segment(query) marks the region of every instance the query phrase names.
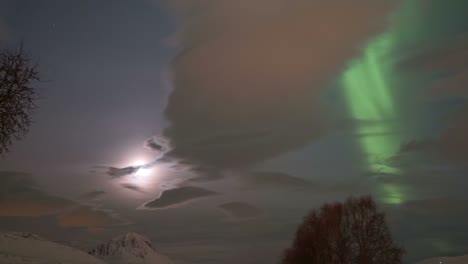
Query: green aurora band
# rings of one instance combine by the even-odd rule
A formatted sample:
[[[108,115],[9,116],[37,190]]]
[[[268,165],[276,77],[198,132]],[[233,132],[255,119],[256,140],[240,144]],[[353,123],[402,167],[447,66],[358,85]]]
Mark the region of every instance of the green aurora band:
[[[343,92],[349,116],[355,121],[355,131],[357,135],[357,145],[361,154],[364,169],[380,177],[403,176],[404,169],[390,165],[390,161],[399,151],[401,145],[409,140],[433,136],[430,130],[421,125],[425,116],[422,99],[427,98],[426,90],[431,87],[431,74],[399,66],[409,60],[427,52],[444,50],[444,45],[453,43],[456,37],[465,35],[468,27],[466,16],[468,1],[464,0],[441,1],[437,0],[401,0],[400,5],[391,18],[389,30],[368,42],[361,57],[353,61],[339,79]],[[399,205],[418,196],[417,190],[412,186],[397,184],[385,180],[375,182],[375,194],[378,200],[387,205]],[[424,248],[431,247],[440,254],[453,254],[464,250],[457,246],[460,242],[449,236],[427,237]],[[421,229],[422,235],[428,231]]]
[[[398,70],[398,65],[403,61],[417,55],[420,50],[431,49],[443,42],[444,37],[457,34],[464,31],[468,25],[466,21],[466,11],[468,4],[467,0],[452,0],[448,5],[445,1],[431,0],[402,0],[399,6],[390,19],[390,25],[388,30],[370,41],[364,50],[362,57],[352,61],[340,78],[345,100],[350,117],[356,121],[355,132],[358,136],[358,144],[363,160],[364,166],[373,174],[383,177],[389,177],[402,174],[401,169],[390,165],[390,159],[397,154],[402,144],[409,139],[420,138],[422,133],[419,127],[421,120],[421,101],[418,101],[428,84],[426,75],[422,75],[415,72],[403,72]],[[377,191],[378,196],[382,202],[390,204],[400,204],[409,198],[403,187],[397,184],[379,183]],[[448,15],[459,19],[447,19]]]
[[[352,118],[357,121],[356,130],[359,138],[358,143],[364,159],[365,166],[373,173],[380,173],[384,175],[399,174],[400,170],[387,164],[387,160],[396,154],[400,146],[401,138],[397,132],[400,115],[392,87],[398,84],[393,79],[392,64],[384,59],[394,45],[394,40],[390,31],[371,41],[366,49],[362,58],[353,62],[342,77],[345,96]],[[399,204],[403,202],[405,197],[398,185],[390,184],[382,184],[379,193],[383,202],[391,204]]]
[[[358,136],[358,145],[362,155],[364,165],[371,173],[388,177],[402,173],[399,168],[389,165],[389,160],[398,153],[403,140],[400,132],[406,122],[401,110],[399,97],[397,93],[399,88],[403,86],[403,81],[395,70],[395,56],[403,44],[410,42],[412,38],[418,35],[418,26],[408,27],[404,21],[411,17],[418,16],[418,1],[409,0],[402,4],[392,18],[393,22],[389,30],[370,41],[364,51],[362,57],[353,61],[342,75],[340,80],[343,87],[345,100],[352,119],[356,121],[355,130]],[[407,199],[401,186],[389,183],[379,183],[377,189],[377,195],[382,202],[389,204],[401,204]]]

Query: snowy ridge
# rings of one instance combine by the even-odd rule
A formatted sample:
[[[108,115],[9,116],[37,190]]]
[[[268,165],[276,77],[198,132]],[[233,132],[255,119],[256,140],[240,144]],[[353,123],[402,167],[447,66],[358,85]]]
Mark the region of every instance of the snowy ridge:
[[[127,233],[127,234],[118,236],[105,243],[99,245],[88,252],[89,254],[102,259],[113,264],[123,263],[128,264],[173,264],[167,257],[156,252],[150,240],[136,233]]]
[[[49,241],[34,234],[23,232],[9,232],[7,233],[0,233],[0,263],[17,264],[100,264],[104,264],[105,262],[76,249],[71,248],[60,244]]]
[[[26,232],[9,232],[7,233],[3,233],[2,236],[6,237],[4,238],[17,239],[21,239],[21,238],[30,240],[47,241],[47,240],[43,238],[38,235],[32,233]]]

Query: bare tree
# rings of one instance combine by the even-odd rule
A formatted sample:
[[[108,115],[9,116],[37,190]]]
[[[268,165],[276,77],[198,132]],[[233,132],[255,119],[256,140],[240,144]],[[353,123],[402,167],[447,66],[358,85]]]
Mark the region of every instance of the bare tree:
[[[31,63],[29,56],[25,53],[22,44],[17,48],[12,50],[6,49],[0,51],[0,155],[8,152],[13,141],[22,139],[28,131],[31,123],[31,113],[36,108],[35,101],[37,98],[37,92],[35,87],[31,86],[35,81],[39,81],[39,77],[36,64]]]
[[[378,211],[375,203],[370,196],[358,198],[350,198],[344,203],[325,204],[319,210],[315,210],[309,213],[297,230],[295,239],[291,248],[287,249],[282,260],[282,264],[397,264],[402,263],[403,249],[394,243],[386,223],[384,214]]]

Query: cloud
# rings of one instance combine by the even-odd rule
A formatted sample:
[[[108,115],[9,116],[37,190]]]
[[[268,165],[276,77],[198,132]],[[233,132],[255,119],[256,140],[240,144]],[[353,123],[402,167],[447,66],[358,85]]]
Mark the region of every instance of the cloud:
[[[122,183],[121,186],[126,189],[134,191],[143,193],[145,191],[142,188],[134,184],[128,183]]]
[[[468,33],[462,33],[460,34],[447,34],[437,42],[429,43],[425,43],[422,48],[418,50],[416,54],[404,61],[403,67],[407,68],[418,69],[423,71],[442,72],[449,72],[453,70],[457,70],[468,67],[464,61],[464,57],[468,56],[468,50],[467,46],[468,40]]]
[[[267,189],[271,189],[283,191],[298,191],[319,193],[342,192],[348,193],[352,192],[353,193],[360,192],[369,188],[368,176],[363,176],[359,178],[354,178],[353,181],[330,182],[316,181],[312,181],[285,173],[272,171],[258,171],[256,172],[246,172],[238,174],[238,180],[248,189],[255,191]]]
[[[317,185],[307,180],[284,173],[280,172],[273,172],[266,171],[262,172],[255,172],[244,175],[241,180],[248,184],[253,186],[256,188],[260,188],[264,187],[269,188],[294,189],[304,189],[317,188]]]
[[[171,63],[173,91],[169,98],[165,113],[171,125],[164,131],[164,136],[170,139],[174,148],[168,155],[210,166],[226,168],[246,167],[301,146],[321,136],[328,128],[328,120],[321,110],[320,101],[322,93],[333,77],[341,71],[348,60],[358,55],[361,47],[369,38],[384,29],[393,1],[377,0],[333,1],[308,1],[259,0],[179,1],[168,1],[177,11],[185,24],[179,40],[183,50]]]
[[[98,200],[107,193],[97,190],[84,193],[75,200],[71,200],[51,195],[37,189],[29,174],[20,172],[8,171],[0,171],[0,217],[4,216],[15,217],[36,217],[56,215],[58,224],[63,227],[78,227],[91,228],[107,226],[128,224],[128,222],[113,211],[108,209],[101,208],[103,204]]]
[[[103,169],[105,170],[104,173],[112,177],[113,178],[119,178],[136,173],[142,166],[129,166],[121,168],[109,166],[96,166],[95,168],[99,169]]]
[[[195,173],[195,177],[191,178],[190,178],[185,182],[190,183],[190,182],[194,183],[199,183],[215,181],[220,180],[224,178],[224,173],[216,169],[209,168],[205,167],[191,167],[190,170]]]
[[[152,138],[150,139],[145,142],[145,146],[152,150],[157,151],[158,151],[158,152],[163,150],[163,146],[160,145]]]
[[[413,140],[406,143],[402,144],[400,151],[402,153],[406,153],[415,151],[428,150],[433,150],[435,146],[436,142],[437,141],[431,140]]]
[[[139,208],[143,209],[164,209],[174,207],[190,202],[194,200],[218,194],[217,193],[200,187],[189,186],[185,186],[177,188],[174,189],[166,190],[162,193],[160,197],[152,201],[146,203]]]
[[[35,184],[31,179],[29,174],[20,172],[0,171],[0,216],[14,216],[35,217],[39,216],[52,215],[73,205],[75,203],[63,198],[47,194],[36,188]]]
[[[169,163],[173,163],[175,162],[172,158],[165,157],[165,154],[171,150],[172,148],[170,142],[166,138],[159,136],[155,136],[145,141],[145,147],[151,150],[157,154],[157,157],[155,157],[155,161],[152,163],[147,164],[146,166],[150,167],[161,162]]]
[[[230,202],[219,205],[219,208],[232,220],[244,220],[253,219],[259,217],[263,212],[263,211],[256,207],[250,204],[242,202]]]
[[[468,114],[468,103],[465,108],[458,113],[459,115],[451,122],[446,130],[440,135],[439,143],[442,154],[451,159],[464,165],[468,165],[468,122],[466,118]],[[468,82],[466,85],[468,86]]]
[[[145,146],[150,149],[157,152],[164,152],[170,149],[170,145],[167,139],[161,137],[157,137],[155,136],[145,141]]]
[[[436,42],[422,47],[420,51],[405,61],[401,67],[405,70],[409,69],[431,75],[432,79],[427,93],[434,98],[439,99],[443,99],[453,97],[459,97],[468,98],[468,65],[464,62],[468,55],[468,33],[460,33],[444,36]],[[468,7],[465,2],[465,8]]]
[[[468,121],[465,119],[468,114],[468,103],[463,108],[455,112],[444,130],[435,139],[427,140],[413,141],[403,145],[399,155],[409,153],[432,154],[437,159],[443,161],[448,161],[459,165],[468,166],[468,136]]]
[[[436,41],[432,41],[427,44],[422,44],[419,52],[405,61],[401,66],[403,70],[408,71],[418,72],[427,77],[430,81],[426,83],[427,89],[426,100],[443,106],[443,109],[436,109],[436,114],[440,115],[442,130],[435,138],[418,140],[408,143],[402,147],[402,152],[420,152],[418,153],[429,152],[437,155],[439,160],[447,160],[464,165],[468,165],[468,126],[466,116],[468,112],[468,66],[465,61],[468,56],[468,34],[464,31],[460,33],[456,31],[442,34]],[[443,16],[439,15],[437,23],[462,23],[465,29],[468,25],[468,21],[460,19],[445,20],[446,15],[465,17],[465,15],[457,12],[453,14],[447,13]],[[466,9],[468,5],[465,1],[455,1],[442,11],[450,10],[455,11],[462,8]],[[433,121],[438,117],[433,114],[431,117]],[[459,29],[459,25],[453,29]]]
[[[112,224],[114,220],[109,214],[103,211],[86,206],[79,206],[69,211],[64,213],[57,217],[57,220],[60,226],[67,227],[93,228],[100,227],[108,226]]]

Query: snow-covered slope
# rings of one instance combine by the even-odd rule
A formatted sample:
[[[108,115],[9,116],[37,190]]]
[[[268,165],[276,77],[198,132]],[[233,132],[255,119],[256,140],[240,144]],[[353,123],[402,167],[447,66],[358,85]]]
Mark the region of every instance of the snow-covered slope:
[[[464,256],[454,257],[437,257],[425,260],[417,263],[418,264],[468,264],[468,255]]]
[[[31,233],[21,232],[9,232],[7,233],[0,233],[0,263],[17,264],[100,264],[104,264],[105,262],[76,249],[71,248],[60,244],[49,241]]]
[[[156,252],[151,243],[147,238],[135,233],[128,233],[114,238],[105,243],[101,244],[88,252],[90,254],[104,260],[109,263],[114,264],[173,264],[167,257]]]

